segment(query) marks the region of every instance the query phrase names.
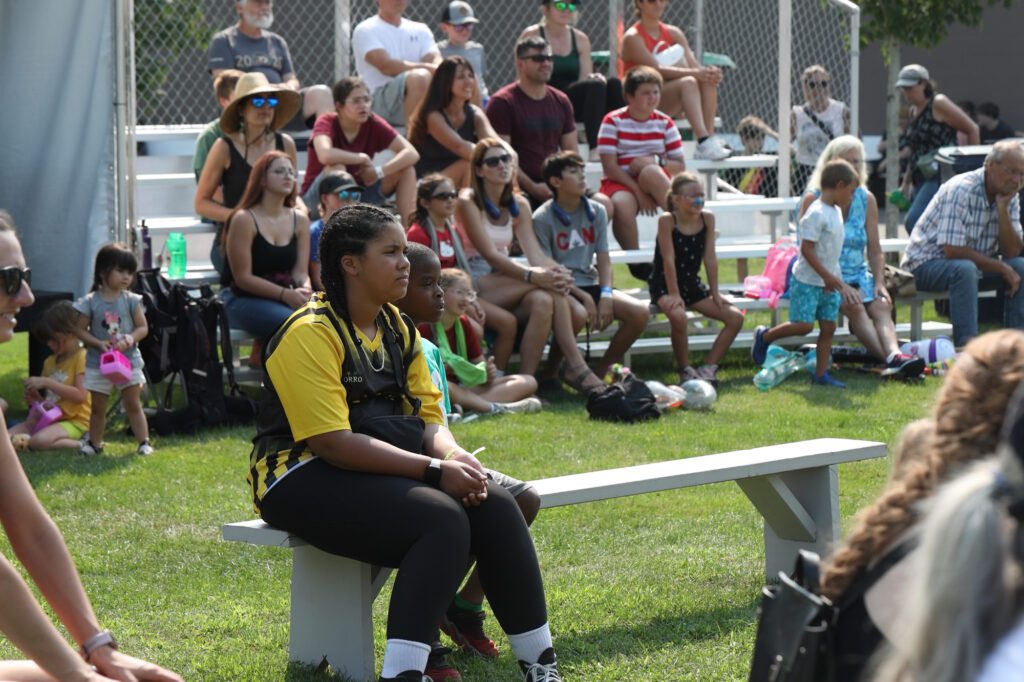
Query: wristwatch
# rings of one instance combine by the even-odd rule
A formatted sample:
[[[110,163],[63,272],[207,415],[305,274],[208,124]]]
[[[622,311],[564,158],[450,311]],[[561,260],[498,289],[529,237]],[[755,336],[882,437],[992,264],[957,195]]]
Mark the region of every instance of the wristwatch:
[[[109,630],[102,630],[88,639],[81,645],[79,651],[84,660],[88,661],[91,654],[96,650],[104,646],[109,646],[114,649],[118,649],[118,645],[115,639]]]
[[[434,487],[440,487],[442,473],[441,460],[432,457],[426,468],[424,475],[424,482]]]

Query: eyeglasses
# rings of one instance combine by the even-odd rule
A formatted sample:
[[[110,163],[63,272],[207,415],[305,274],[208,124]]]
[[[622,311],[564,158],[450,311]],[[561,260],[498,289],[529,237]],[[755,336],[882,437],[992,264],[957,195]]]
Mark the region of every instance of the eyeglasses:
[[[279,167],[271,170],[270,172],[276,175],[294,178],[298,176],[295,170],[289,167]]]
[[[348,99],[345,103],[353,105],[368,104],[366,105],[372,104],[372,97],[366,96],[361,97],[356,97]]]
[[[829,87],[829,81],[825,80],[820,81],[808,81],[807,86],[812,90],[820,88],[821,89],[825,89]]]
[[[248,101],[256,108],[264,108],[264,107],[272,109],[276,107],[279,102],[278,98],[272,97],[253,97]]]
[[[477,293],[474,289],[457,288],[450,291],[455,295],[466,299],[470,302],[474,302],[477,298]]]
[[[457,192],[451,191],[453,192],[442,192],[432,195],[430,199],[438,200],[442,200],[447,201],[456,199],[458,196]]]
[[[16,266],[9,266],[0,269],[0,278],[4,291],[11,296],[17,295],[20,291],[23,283],[30,284],[31,278],[31,273],[30,268],[21,269]]]
[[[512,156],[506,153],[496,156],[487,157],[481,160],[481,164],[491,168],[496,168],[500,165],[511,163]]]
[[[1020,178],[1024,179],[1024,169],[1013,168],[1009,166],[1001,160],[999,160],[995,162],[1008,174],[1012,177]]]
[[[561,11],[565,11],[576,12],[579,6],[575,3],[571,2],[558,1],[551,4],[555,10]]]
[[[336,192],[337,196],[343,201],[360,201],[362,194],[362,190],[346,190],[340,190]]]
[[[526,60],[528,60],[538,64],[548,63],[553,62],[553,55],[537,54],[535,55],[530,55],[523,58]]]

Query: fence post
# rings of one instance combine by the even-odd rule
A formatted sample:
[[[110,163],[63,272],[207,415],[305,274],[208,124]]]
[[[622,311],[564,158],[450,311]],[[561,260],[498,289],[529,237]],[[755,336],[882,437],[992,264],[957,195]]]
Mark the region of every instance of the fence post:
[[[696,0],[695,5],[695,25],[692,32],[694,36],[694,50],[699,63],[703,64],[703,55],[704,49],[703,42],[704,14],[704,0]]]
[[[609,52],[608,77],[618,77],[618,65],[620,57],[619,52],[619,26],[624,27],[623,23],[624,19],[623,0],[608,0],[609,18]]]
[[[778,128],[779,138],[778,197],[790,197],[791,139],[790,119],[791,115],[792,61],[792,0],[778,0],[779,31],[778,76]]]
[[[350,45],[351,27],[351,0],[334,0],[334,81],[336,82],[351,73]],[[333,83],[327,85],[332,87]]]
[[[113,156],[114,170],[115,224],[112,237],[118,241],[127,242],[129,231],[135,220],[135,108],[134,85],[135,81],[134,58],[134,0],[113,0],[110,6],[113,13],[114,69],[115,98],[114,103],[115,147]]]

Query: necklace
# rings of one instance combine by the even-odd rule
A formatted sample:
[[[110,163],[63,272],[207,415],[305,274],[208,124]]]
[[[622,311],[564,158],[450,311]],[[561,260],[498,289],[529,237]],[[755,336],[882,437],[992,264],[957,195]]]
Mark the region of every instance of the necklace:
[[[385,356],[382,347],[376,351],[367,351],[363,349],[364,356],[366,357],[370,369],[374,372],[379,372],[383,370]],[[374,360],[378,351],[380,355],[379,360],[379,366],[374,366]],[[364,345],[360,344],[360,348],[362,349]]]

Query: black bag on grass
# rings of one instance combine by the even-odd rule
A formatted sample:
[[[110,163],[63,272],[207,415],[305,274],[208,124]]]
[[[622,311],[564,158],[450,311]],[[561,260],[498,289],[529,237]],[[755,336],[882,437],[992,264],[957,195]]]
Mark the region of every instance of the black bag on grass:
[[[660,418],[660,412],[657,408],[655,396],[645,384],[630,373],[618,381],[599,391],[592,392],[588,398],[586,407],[591,419],[618,422],[633,423]]]

